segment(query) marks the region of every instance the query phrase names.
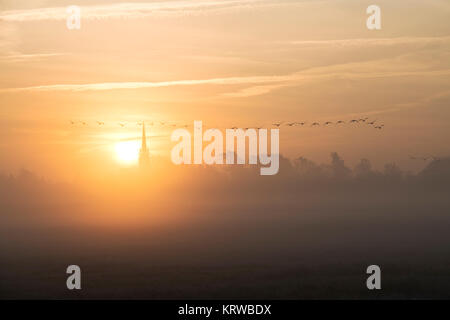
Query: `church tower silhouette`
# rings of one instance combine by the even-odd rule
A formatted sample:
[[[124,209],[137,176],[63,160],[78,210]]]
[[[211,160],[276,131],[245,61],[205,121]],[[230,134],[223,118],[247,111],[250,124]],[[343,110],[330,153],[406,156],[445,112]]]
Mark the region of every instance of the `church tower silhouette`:
[[[140,167],[146,167],[149,165],[150,161],[149,152],[147,146],[146,132],[145,128],[145,124],[143,121],[142,126],[143,126],[142,137],[142,145],[140,150],[139,159],[139,163]]]

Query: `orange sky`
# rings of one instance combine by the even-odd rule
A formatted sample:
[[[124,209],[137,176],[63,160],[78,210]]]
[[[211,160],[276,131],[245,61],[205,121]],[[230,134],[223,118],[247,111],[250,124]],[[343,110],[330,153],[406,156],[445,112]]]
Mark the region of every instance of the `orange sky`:
[[[361,158],[370,158],[377,168],[393,160],[406,169],[421,169],[425,164],[408,160],[409,155],[448,156],[450,85],[450,2],[443,0],[376,1],[382,10],[382,31],[369,31],[366,27],[366,9],[373,1],[338,0],[334,1],[234,0],[138,2],[125,6],[113,1],[76,1],[82,8],[81,30],[67,30],[65,7],[76,3],[69,1],[6,1],[0,3],[0,171],[7,172],[26,167],[48,176],[71,178],[81,172],[107,171],[121,166],[115,154],[117,142],[139,138],[141,129],[136,123],[144,119],[149,123],[192,124],[194,120],[202,120],[205,125],[218,128],[268,126],[277,121],[334,121],[366,116],[386,125],[382,131],[361,125],[321,128],[282,128],[280,135],[281,154],[291,157],[304,156],[316,161],[327,161],[330,151],[337,151],[352,165]],[[159,124],[149,128],[150,150],[153,155],[169,156],[171,128]],[[87,125],[71,125],[69,121],[85,121]],[[96,121],[106,122],[100,127]]]

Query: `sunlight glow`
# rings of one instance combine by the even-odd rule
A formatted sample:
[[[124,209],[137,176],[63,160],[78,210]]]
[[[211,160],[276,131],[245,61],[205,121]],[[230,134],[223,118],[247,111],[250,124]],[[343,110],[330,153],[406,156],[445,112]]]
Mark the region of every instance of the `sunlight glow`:
[[[132,165],[137,163],[139,158],[140,142],[138,141],[124,141],[116,143],[115,147],[116,159],[121,163],[127,165]]]

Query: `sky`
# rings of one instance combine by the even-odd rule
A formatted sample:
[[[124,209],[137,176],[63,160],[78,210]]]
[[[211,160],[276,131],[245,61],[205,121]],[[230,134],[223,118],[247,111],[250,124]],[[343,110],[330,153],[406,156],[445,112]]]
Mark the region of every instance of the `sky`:
[[[409,156],[448,156],[450,109],[450,2],[442,0],[375,1],[381,8],[382,30],[368,30],[366,9],[374,1],[352,0],[251,0],[137,1],[126,4],[119,1],[25,1],[1,0],[0,6],[0,172],[11,172],[24,167],[50,177],[65,178],[115,169],[125,165],[116,154],[124,142],[138,144],[141,130],[137,122],[147,121],[150,153],[154,156],[169,157],[172,144],[170,140],[171,125],[192,125],[194,120],[202,120],[206,126],[218,128],[271,126],[274,122],[287,121],[325,122],[365,117],[385,125],[382,131],[365,124],[321,127],[282,127],[280,134],[280,153],[292,159],[301,156],[317,161],[326,161],[331,151],[337,151],[351,166],[363,158],[371,159],[375,167],[381,168],[385,162],[395,162],[407,170],[421,170],[426,163],[410,160]],[[66,6],[81,6],[81,29],[69,30],[66,25]]]

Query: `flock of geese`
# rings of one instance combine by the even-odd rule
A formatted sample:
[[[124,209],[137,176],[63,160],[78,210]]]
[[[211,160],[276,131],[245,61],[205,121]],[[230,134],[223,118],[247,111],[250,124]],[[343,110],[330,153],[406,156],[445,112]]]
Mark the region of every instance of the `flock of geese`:
[[[177,127],[182,127],[186,128],[190,126],[188,125],[184,125],[170,124],[160,121],[159,120],[159,124],[160,126]],[[73,126],[79,125],[89,127],[89,124],[85,121],[73,121],[73,120],[69,123]],[[116,124],[119,126],[123,128],[130,126],[130,123],[125,123],[121,122]],[[105,126],[105,122],[101,121],[96,121],[95,124],[99,126]],[[145,124],[148,126],[155,126],[157,122],[150,122]],[[143,123],[141,122],[137,122],[138,127],[143,125]]]
[[[379,130],[383,129],[384,125],[377,122],[377,120],[370,120],[366,117],[367,118],[353,119],[347,121],[339,120],[334,122],[328,121],[321,123],[317,122],[313,122],[309,123],[305,121],[299,122],[280,122],[272,123],[271,126],[279,128],[284,126],[287,127],[293,127],[297,126],[302,127],[320,127],[333,126],[331,125],[337,126],[347,124],[359,124],[363,123],[372,127]],[[156,126],[172,128],[187,128],[193,126],[188,124],[174,124],[162,121],[155,121],[151,122],[146,122],[146,126]],[[410,154],[409,159],[412,160],[426,161],[431,160],[435,161],[441,159],[434,156],[411,156]],[[70,121],[71,126],[83,126],[88,127],[89,123],[85,121]],[[116,125],[122,128],[124,128],[131,125],[131,123],[126,123],[120,122],[111,125]],[[101,121],[96,121],[95,125],[100,127],[105,126],[105,122]],[[251,128],[257,129],[261,129],[265,126],[259,126],[257,127],[247,127],[242,129],[247,130]],[[141,126],[143,125],[143,122],[137,122],[136,125]],[[230,129],[238,129],[238,127],[233,127]]]
[[[439,161],[440,159],[440,158],[433,156],[409,156],[409,159],[412,160],[416,160],[429,161],[427,160]]]
[[[377,120],[370,120],[370,122],[368,117],[365,118],[353,119],[352,119],[348,121],[347,122],[343,120],[339,120],[335,122],[329,121],[323,122],[322,124],[318,122],[313,122],[309,125],[308,122],[283,122],[273,123],[272,125],[276,127],[286,126],[290,127],[299,126],[308,126],[314,127],[325,126],[336,125],[334,126],[346,124],[364,123],[368,125],[373,126],[373,128],[381,130],[384,126],[384,124],[377,123]]]
[[[371,126],[376,129],[380,130],[384,128],[384,124],[377,123],[377,120],[370,120],[366,117],[367,118],[353,119],[347,121],[341,120],[334,122],[330,121],[326,121],[322,123],[318,122],[313,122],[309,123],[305,121],[299,122],[286,122],[284,121],[270,124],[274,127],[279,128],[283,126],[288,127],[296,127],[294,126],[303,127],[325,127],[335,125],[333,126],[338,126],[346,124],[359,124],[363,123]],[[187,128],[191,126],[187,124],[172,124],[162,121],[154,121],[146,123],[147,126],[155,126],[177,128]],[[71,125],[89,126],[89,124],[85,121],[70,121]],[[120,122],[116,125],[125,128],[131,124]],[[96,121],[96,126],[104,126],[106,122],[100,121]],[[265,126],[259,126],[255,127],[250,127],[242,128],[245,130],[252,128],[257,129],[261,129]],[[137,125],[142,126],[143,122],[138,122]],[[238,127],[233,127],[230,129],[238,129]]]

